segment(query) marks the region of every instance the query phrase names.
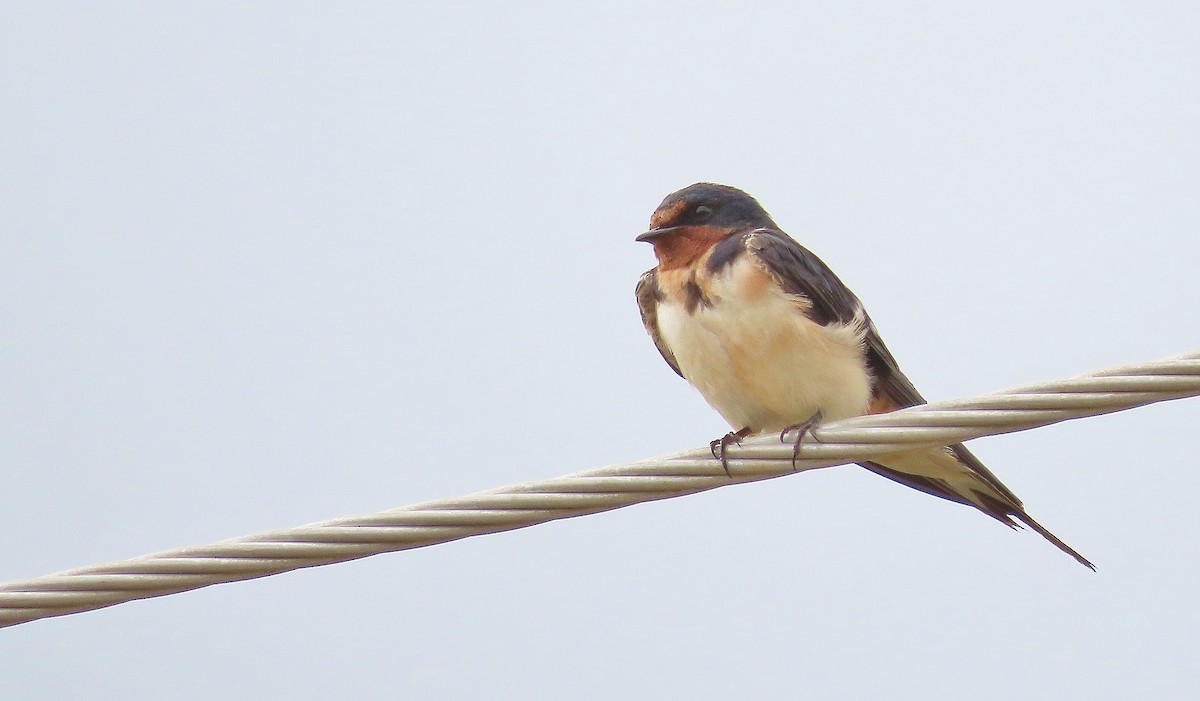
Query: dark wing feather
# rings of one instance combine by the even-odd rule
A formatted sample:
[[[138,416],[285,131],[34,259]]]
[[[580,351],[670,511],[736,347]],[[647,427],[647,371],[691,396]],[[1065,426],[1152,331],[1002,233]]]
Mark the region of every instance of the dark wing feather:
[[[877,396],[884,397],[899,409],[927,403],[909,379],[904,375],[868,317],[865,341],[868,364],[875,378],[874,391]],[[1011,508],[988,513],[1007,525],[1011,525],[1006,513],[1020,510],[1022,503],[1017,496],[998,479],[982,462],[961,443],[949,447],[959,462],[966,466],[997,492],[1011,501]],[[874,472],[924,492],[960,503],[976,506],[952,491],[939,480],[909,474],[892,470],[878,463],[860,463]]]
[[[782,232],[771,229],[757,229],[747,234],[747,250],[779,283],[785,292],[807,298],[813,304],[808,316],[821,325],[851,323],[860,311],[861,304],[857,298],[821,259]]]
[[[874,388],[876,395],[886,397],[900,409],[928,403],[899,368],[896,360],[884,343],[872,321],[864,312],[866,331],[864,341],[868,366],[873,374],[875,382]]]
[[[865,342],[868,356],[868,364],[875,378],[874,392],[878,396],[885,397],[899,409],[927,403],[912,383],[902,372],[872,323],[868,318]],[[895,471],[876,463],[861,463],[868,469],[919,490],[960,503],[975,506],[950,490],[938,480]],[[1023,506],[1021,500],[995,476],[982,462],[960,443],[948,447],[959,461],[999,493],[1011,501],[1011,506],[1018,510]],[[1006,516],[1008,510],[989,514],[1005,523],[1011,525]]]
[[[748,247],[752,254],[780,283],[787,293],[801,295],[809,299],[812,305],[810,316],[819,323],[852,323],[859,317],[864,325],[864,347],[867,365],[873,376],[873,393],[899,408],[926,404],[925,400],[912,383],[903,373],[858,299],[821,259],[782,232],[768,229],[751,231]],[[917,490],[958,503],[975,506],[952,490],[940,480],[913,475],[888,468],[878,463],[868,462],[860,464],[876,473]],[[997,491],[1012,501],[1012,506],[1020,509],[1021,501],[1006,487],[961,443],[949,447],[958,459]],[[991,515],[1006,523],[1010,523],[1003,513]]]
[[[677,374],[683,377],[673,353],[664,341],[659,330],[657,320],[657,307],[663,296],[657,281],[657,268],[648,271],[640,277],[636,287],[636,296],[643,324],[658,350],[664,359]]]

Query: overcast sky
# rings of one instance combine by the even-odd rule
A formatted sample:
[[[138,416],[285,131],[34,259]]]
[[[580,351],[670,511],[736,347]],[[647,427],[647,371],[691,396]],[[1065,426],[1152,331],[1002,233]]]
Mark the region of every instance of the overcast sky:
[[[729,429],[662,361],[639,324],[632,286],[654,256],[634,239],[664,194],[701,179],[751,191],[784,229],[825,259],[862,298],[903,368],[930,399],[954,398],[1199,349],[1200,13],[1192,3],[684,3],[608,2],[590,11],[562,3],[119,3],[2,2],[0,19],[0,581],[552,476],[701,445]],[[0,630],[0,673],[6,698],[786,698],[839,699],[1182,698],[1195,692],[1199,629],[1195,438],[1200,400],[1185,400],[971,444],[1038,519],[1098,565],[1094,575],[1030,532],[1012,533],[975,511],[908,490],[856,467],[840,467],[486,537],[203,590]]]

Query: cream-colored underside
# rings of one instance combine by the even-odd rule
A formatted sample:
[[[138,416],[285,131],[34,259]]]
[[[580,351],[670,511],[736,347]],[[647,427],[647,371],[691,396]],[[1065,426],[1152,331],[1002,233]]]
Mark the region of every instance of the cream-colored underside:
[[[1011,501],[981,479],[971,470],[958,461],[949,448],[926,448],[907,452],[887,454],[876,457],[873,461],[895,470],[915,475],[940,479],[954,492],[974,503],[987,512],[976,493],[981,492],[989,495],[1003,502]]]
[[[675,356],[682,373],[735,429],[748,427],[754,431],[777,430],[807,420],[819,410],[827,421],[866,413],[870,395],[870,380],[862,348],[862,324],[822,326],[806,318],[807,300],[784,293],[749,256],[743,256],[718,276],[698,281],[711,306],[701,304],[689,315],[679,293],[686,279],[666,273],[659,276],[667,295],[658,308],[658,331]]]

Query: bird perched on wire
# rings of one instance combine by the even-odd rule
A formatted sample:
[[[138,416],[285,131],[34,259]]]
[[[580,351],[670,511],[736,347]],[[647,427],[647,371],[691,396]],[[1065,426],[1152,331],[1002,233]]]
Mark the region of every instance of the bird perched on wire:
[[[652,244],[659,265],[642,275],[635,290],[644,325],[667,364],[696,388],[735,430],[712,443],[713,452],[728,472],[725,450],[745,436],[762,432],[796,433],[797,445],[817,422],[890,411],[926,403],[886,347],[860,301],[821,260],[782,231],[753,197],[735,187],[699,182],[667,196],[651,216],[650,229],[636,238]],[[1018,497],[961,444],[940,448],[919,449],[888,455],[860,464],[878,474],[927,493],[976,508],[1011,528],[1023,523],[1082,564],[1095,570],[1090,562],[1028,515]]]

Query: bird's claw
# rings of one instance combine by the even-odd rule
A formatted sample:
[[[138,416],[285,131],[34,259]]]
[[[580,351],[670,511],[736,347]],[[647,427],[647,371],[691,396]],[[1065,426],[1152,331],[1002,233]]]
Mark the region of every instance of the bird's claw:
[[[728,433],[721,437],[710,442],[710,450],[714,458],[720,460],[723,469],[728,477],[732,477],[728,464],[727,449],[730,444],[736,444],[740,445],[741,439],[745,437],[751,433],[750,427],[746,427],[737,431]]]
[[[793,472],[798,470],[798,459],[801,443],[806,435],[812,435],[813,440],[819,441],[813,432],[813,428],[819,424],[823,418],[823,414],[819,409],[815,414],[805,421],[785,427],[780,434],[780,440],[784,443],[788,442],[786,435],[794,431],[799,432],[793,446],[793,453],[792,462]]]

